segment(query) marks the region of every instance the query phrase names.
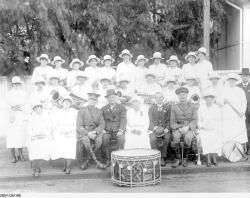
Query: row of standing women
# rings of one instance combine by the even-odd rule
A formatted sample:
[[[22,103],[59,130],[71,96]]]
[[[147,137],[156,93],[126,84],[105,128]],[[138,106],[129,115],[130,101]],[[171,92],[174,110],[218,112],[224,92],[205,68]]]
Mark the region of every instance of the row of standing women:
[[[137,67],[131,62],[132,54],[127,50],[123,50],[120,56],[123,60],[117,67],[116,72],[112,67],[113,60],[111,56],[106,55],[101,62],[104,66],[99,68],[97,65],[101,60],[94,55],[91,55],[86,62],[89,66],[83,72],[78,69],[85,64],[78,59],[74,59],[70,64],[71,71],[62,68],[62,65],[65,61],[60,57],[55,57],[51,64],[55,65],[55,69],[48,65],[51,61],[45,53],[36,59],[41,65],[35,68],[32,77],[32,81],[35,85],[35,91],[28,97],[24,90],[20,89],[21,81],[20,77],[13,77],[12,82],[13,87],[8,94],[9,120],[10,126],[7,135],[7,148],[11,148],[13,162],[17,162],[15,148],[18,148],[18,155],[21,160],[24,159],[21,148],[28,146],[30,148],[29,156],[30,160],[43,159],[50,159],[65,158],[65,167],[69,167],[70,159],[75,159],[75,124],[77,111],[69,106],[76,103],[72,97],[77,99],[77,107],[87,105],[88,98],[87,97],[89,92],[96,92],[100,94],[98,106],[100,108],[107,104],[105,96],[108,89],[114,88],[120,93],[119,98],[120,102],[125,104],[137,95],[143,98],[145,104],[144,108],[148,108],[154,101],[154,96],[156,92],[161,92],[165,97],[163,102],[173,104],[178,103],[178,98],[175,92],[177,87],[184,86],[188,88],[189,92],[188,99],[192,102],[197,102],[192,100],[195,94],[201,100],[204,90],[209,89],[213,89],[214,97],[213,103],[219,108],[211,110],[200,100],[199,117],[201,129],[206,132],[211,131],[208,126],[212,126],[211,122],[215,122],[216,133],[223,143],[233,140],[243,144],[247,142],[245,120],[244,114],[246,110],[246,97],[244,92],[236,86],[239,81],[239,76],[231,74],[226,78],[226,84],[221,83],[221,78],[217,73],[213,72],[212,64],[206,60],[207,53],[205,48],[200,48],[196,53],[192,52],[188,53],[185,59],[189,62],[180,69],[179,66],[180,62],[176,56],[171,56],[167,62],[167,66],[160,61],[163,59],[159,52],[154,53],[152,58],[154,63],[147,69],[144,64],[149,60],[142,55],[138,56],[135,62]],[[219,145],[213,146],[215,138],[209,138],[209,133],[201,133],[202,142],[206,154],[206,149],[214,150]],[[36,150],[39,146],[32,144],[32,140],[38,140],[39,144],[44,145],[44,135],[54,143],[46,148],[54,153],[50,155],[45,151]],[[68,148],[67,152],[57,145],[64,147]],[[43,130],[49,132],[48,134],[43,134]],[[29,137],[27,142],[26,134],[25,136],[26,131]],[[65,172],[69,173],[69,169],[65,168]],[[55,142],[60,140],[60,144]],[[220,114],[221,119],[217,118]]]

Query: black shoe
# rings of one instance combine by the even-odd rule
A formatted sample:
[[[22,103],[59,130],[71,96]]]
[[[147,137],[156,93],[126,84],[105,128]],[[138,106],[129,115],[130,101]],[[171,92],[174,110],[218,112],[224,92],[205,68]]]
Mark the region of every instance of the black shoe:
[[[86,170],[87,169],[89,165],[88,161],[84,161],[80,168],[83,170]]]
[[[166,166],[166,162],[163,158],[161,161],[161,167],[165,167]]]
[[[174,164],[172,164],[172,168],[177,168],[180,164],[180,160],[178,159],[176,159]]]
[[[66,172],[66,168],[65,166],[62,170],[62,172]]]
[[[16,157],[12,159],[11,163],[17,163],[17,161],[18,161]]]
[[[22,161],[26,161],[22,154],[21,153],[18,157],[18,160]]]

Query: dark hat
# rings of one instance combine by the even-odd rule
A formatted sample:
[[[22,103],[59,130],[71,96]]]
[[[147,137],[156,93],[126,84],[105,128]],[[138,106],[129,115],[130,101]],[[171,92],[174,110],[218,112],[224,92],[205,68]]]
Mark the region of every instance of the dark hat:
[[[238,75],[250,75],[249,68],[242,68],[242,72]]]
[[[111,89],[107,90],[107,93],[105,97],[107,98],[108,97],[112,95],[117,95],[117,94],[114,89]]]
[[[185,87],[181,87],[177,88],[175,92],[177,95],[181,93],[189,93],[189,90]]]
[[[161,137],[165,135],[164,132],[164,128],[162,127],[157,127],[157,129],[155,131],[155,136],[157,137]]]

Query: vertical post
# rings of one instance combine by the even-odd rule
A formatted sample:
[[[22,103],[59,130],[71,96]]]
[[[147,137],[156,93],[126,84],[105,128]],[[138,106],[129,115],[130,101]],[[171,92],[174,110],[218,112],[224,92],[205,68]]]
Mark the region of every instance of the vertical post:
[[[209,53],[210,41],[210,0],[203,0],[203,43],[204,47],[206,47]]]

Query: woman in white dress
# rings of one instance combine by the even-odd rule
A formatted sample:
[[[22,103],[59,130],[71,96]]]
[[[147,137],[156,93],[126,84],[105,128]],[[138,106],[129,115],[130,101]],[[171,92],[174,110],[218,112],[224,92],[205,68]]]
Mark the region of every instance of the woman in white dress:
[[[165,81],[166,79],[166,78],[170,77],[174,77],[178,85],[179,84],[180,84],[181,79],[182,81],[182,71],[179,67],[180,63],[180,61],[177,56],[173,55],[171,56],[170,57],[168,61],[167,59],[167,67],[165,77]]]
[[[222,107],[223,130],[223,141],[224,143],[232,141],[235,141],[239,143],[244,144],[248,141],[245,120],[245,114],[247,106],[246,96],[245,95],[244,90],[239,87],[237,87],[237,83],[240,79],[238,75],[234,74],[229,74],[227,77],[227,85],[228,85],[224,90],[222,94],[224,104]]]
[[[22,89],[22,84],[21,80],[19,76],[14,76],[12,79],[12,87],[10,91],[6,94],[6,100],[7,104],[8,114],[9,121],[7,125],[6,142],[6,147],[10,149],[11,151],[12,163],[16,163],[19,159],[23,162],[24,158],[22,154],[22,148],[27,146],[26,145],[26,141],[27,137],[26,138],[27,116],[27,96],[26,92]],[[16,154],[15,149],[18,149],[18,154]]]
[[[60,81],[60,85],[64,86],[65,88],[66,86],[67,80],[68,70],[62,67],[62,64],[66,63],[64,62],[66,61],[59,56],[55,56],[51,64],[54,66],[55,66],[54,71],[58,74]]]
[[[145,67],[145,63],[149,62],[148,61],[148,59],[143,56],[145,55],[139,55],[136,60],[135,63],[137,65],[135,75],[135,89],[139,94],[141,91],[141,90],[146,82],[145,76],[147,72],[148,69]]]
[[[141,100],[139,97],[134,97],[131,101],[131,107],[128,109],[127,114],[127,124],[125,138],[125,144],[124,149],[142,148],[146,148],[150,149],[151,148],[150,143],[148,132],[149,120],[147,111],[143,108]]]
[[[43,77],[46,82],[47,82],[49,75],[53,69],[52,67],[48,65],[51,61],[48,56],[47,54],[42,54],[42,55],[36,58],[36,61],[40,63],[40,66],[36,67],[33,72],[31,79],[31,80],[33,83],[36,78],[37,80],[37,77]]]
[[[166,82],[162,88],[163,93],[164,97],[164,101],[165,105],[166,103],[171,105],[176,104],[178,103],[179,99],[175,92],[175,90],[176,90],[178,86],[176,85],[176,81],[174,77],[170,77],[166,79]]]
[[[77,58],[75,59],[73,59],[70,64],[69,66],[72,70],[68,72],[67,81],[67,86],[70,90],[77,82],[77,81],[76,77],[78,73],[80,70],[80,68],[84,66],[84,63],[80,60]]]
[[[207,89],[203,96],[205,101],[206,102],[201,104],[198,110],[198,130],[201,143],[202,150],[204,155],[206,155],[207,159],[207,166],[210,167],[211,165],[211,161],[210,156],[213,160],[212,164],[217,165],[216,155],[221,154],[222,144],[222,136],[221,125],[222,119],[220,109],[214,102],[215,94],[212,89]]]
[[[196,73],[196,63],[197,57],[195,53],[196,52],[190,52],[185,56],[185,60],[189,62],[187,63],[182,66],[182,72],[183,78],[185,78],[190,75],[195,75]]]
[[[104,66],[100,68],[100,71],[102,75],[107,77],[112,83],[115,83],[116,76],[116,72],[114,68],[113,70],[112,64],[116,61],[109,55],[105,55],[102,61],[101,62]]]
[[[29,119],[27,130],[28,134],[28,141],[29,159],[32,163],[33,172],[33,176],[39,176],[41,172],[40,163],[41,160],[45,160],[47,161],[50,159],[51,143],[53,137],[52,130],[52,124],[50,115],[44,110],[42,105],[40,101],[38,99],[33,101],[32,100],[32,105],[33,111]]]
[[[71,107],[72,103],[72,99],[68,96],[63,98],[62,102],[63,108],[58,111],[54,114],[53,115],[53,137],[52,146],[51,159],[54,160],[61,158],[65,159],[64,160],[64,167],[63,172],[67,173],[65,174],[70,174],[70,170],[71,160],[76,158],[76,125],[77,111],[73,108]]]
[[[92,88],[95,89],[98,87],[98,80],[100,79],[101,75],[101,70],[99,66],[97,65],[100,63],[100,59],[94,55],[90,55],[87,60],[86,63],[88,65],[89,65],[85,70],[86,74],[89,78],[89,82]]]

